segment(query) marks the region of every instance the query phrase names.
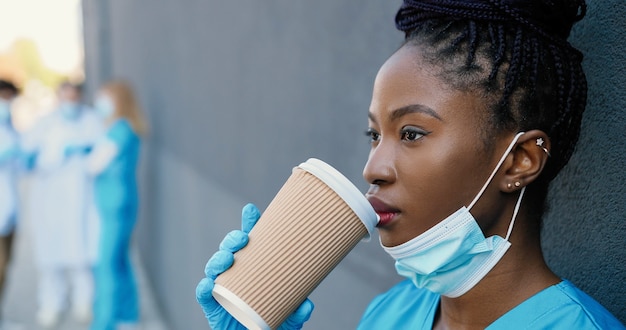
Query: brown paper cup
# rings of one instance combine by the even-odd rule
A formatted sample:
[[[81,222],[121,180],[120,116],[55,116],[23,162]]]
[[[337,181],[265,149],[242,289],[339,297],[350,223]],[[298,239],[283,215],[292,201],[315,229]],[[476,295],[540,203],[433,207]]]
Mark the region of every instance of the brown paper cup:
[[[345,177],[329,165],[317,159],[310,159],[293,169],[292,174],[277,194],[250,233],[248,246],[235,253],[235,261],[232,267],[217,277],[213,293],[216,300],[243,325],[250,329],[277,329],[286,319],[353,248],[360,240],[369,238],[378,220],[373,208],[358,189]]]

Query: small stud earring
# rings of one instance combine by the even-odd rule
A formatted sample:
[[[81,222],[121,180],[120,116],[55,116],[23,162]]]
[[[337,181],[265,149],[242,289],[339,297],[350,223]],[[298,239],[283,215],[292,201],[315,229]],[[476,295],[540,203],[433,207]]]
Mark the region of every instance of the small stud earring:
[[[514,183],[515,187],[520,187],[521,185],[522,184],[518,181],[517,181]]]
[[[512,184],[510,183],[508,183],[507,186],[508,189],[511,189],[512,188]]]
[[[546,149],[543,145],[545,141],[544,142],[543,138],[540,137],[536,139],[536,145],[540,147],[548,156],[552,156],[551,155],[547,148]]]

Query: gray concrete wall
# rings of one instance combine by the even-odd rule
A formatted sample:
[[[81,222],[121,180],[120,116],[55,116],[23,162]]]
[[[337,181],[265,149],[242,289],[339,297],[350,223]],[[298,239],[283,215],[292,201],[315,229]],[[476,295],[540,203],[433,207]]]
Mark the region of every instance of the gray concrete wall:
[[[152,131],[146,141],[142,162],[142,210],[136,241],[163,311],[173,329],[204,329],[207,325],[193,295],[196,284],[203,275],[204,264],[227,232],[239,226],[240,209],[246,202],[254,202],[263,210],[288,176],[292,167],[312,156],[327,160],[365,190],[361,174],[369,146],[363,134],[373,81],[377,69],[401,42],[402,35],[394,29],[393,17],[401,1],[343,1],[325,0],[302,2],[279,0],[258,1],[164,0],[83,0],[85,18],[87,91],[108,77],[124,77],[134,83],[151,121]],[[592,93],[580,150],[557,184],[554,206],[546,222],[545,244],[550,262],[561,275],[573,280],[625,320],[623,280],[625,276],[624,245],[624,193],[624,99],[605,98],[625,83],[623,76],[612,75],[613,90]],[[368,301],[398,280],[389,259],[374,241],[360,244],[313,294],[316,310],[306,329],[354,329]],[[591,88],[605,88],[607,64],[624,55],[624,43],[613,42],[611,59],[592,42],[599,32],[605,37],[620,38],[617,31],[596,26],[607,15],[623,26],[613,7],[593,5],[589,19],[574,36],[588,56],[585,66],[597,68],[590,76]],[[589,171],[603,170],[601,176],[589,176]],[[581,264],[580,249],[589,252]],[[573,239],[584,236],[592,240],[584,242]]]
[[[583,66],[586,72],[589,88],[587,109],[584,115],[581,135],[578,147],[570,162],[559,175],[551,188],[552,208],[544,220],[543,245],[547,261],[558,274],[569,279],[602,303],[626,325],[626,136],[626,47],[626,4],[623,0],[589,1],[587,16],[573,32],[571,38],[573,44],[581,49],[585,55]]]

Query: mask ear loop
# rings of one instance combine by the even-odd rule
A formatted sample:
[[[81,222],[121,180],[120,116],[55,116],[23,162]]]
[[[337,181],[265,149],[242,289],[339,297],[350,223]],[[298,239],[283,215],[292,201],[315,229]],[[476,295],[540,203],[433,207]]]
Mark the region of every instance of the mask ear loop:
[[[511,221],[509,225],[505,239],[507,241],[509,241],[509,238],[511,234],[515,220],[519,210],[523,196],[525,192],[526,187],[522,187],[520,194],[516,203]]]
[[[493,178],[496,174],[502,164],[515,145],[516,141],[526,132],[519,132],[514,138],[499,161],[497,165],[483,186],[474,199],[467,208],[470,210],[482,195]]]
[[[499,161],[497,165],[486,182],[481,189],[472,202],[468,205],[468,210],[472,208],[484,192],[497,172],[504,161],[515,145],[517,141],[525,132],[519,132],[514,138]],[[520,207],[521,203],[526,187],[522,187],[521,191],[515,206],[512,218],[509,225],[505,239],[507,241],[508,241],[512,231],[514,223]]]

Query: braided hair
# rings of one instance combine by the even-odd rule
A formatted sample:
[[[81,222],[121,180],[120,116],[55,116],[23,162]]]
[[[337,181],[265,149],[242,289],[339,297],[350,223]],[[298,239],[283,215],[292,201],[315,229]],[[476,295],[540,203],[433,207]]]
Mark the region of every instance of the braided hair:
[[[455,88],[473,90],[482,94],[490,103],[491,112],[489,120],[494,128],[523,131],[537,129],[544,131],[551,139],[551,155],[538,181],[549,183],[567,163],[578,139],[582,116],[586,103],[587,86],[585,76],[581,66],[582,54],[567,42],[573,24],[585,15],[586,5],[583,0],[405,0],[396,16],[396,27],[405,33],[405,44],[418,44],[425,60],[439,68],[441,79]],[[485,137],[488,145],[491,138]]]

